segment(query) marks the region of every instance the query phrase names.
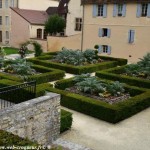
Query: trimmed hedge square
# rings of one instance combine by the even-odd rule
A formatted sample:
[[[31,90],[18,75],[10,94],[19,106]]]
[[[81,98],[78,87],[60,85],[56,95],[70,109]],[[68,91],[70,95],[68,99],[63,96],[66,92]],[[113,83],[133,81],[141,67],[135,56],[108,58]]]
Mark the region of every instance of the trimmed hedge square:
[[[64,71],[51,68],[43,67],[45,66],[36,65],[32,65],[33,70],[34,69],[38,72],[40,73],[38,74],[28,76],[30,82],[30,80],[35,80],[37,84],[45,83],[61,79],[65,76],[65,72]],[[3,73],[1,71],[0,75],[0,79],[7,79],[20,82],[24,82],[23,79],[22,80],[20,76],[16,76],[11,74]]]
[[[141,87],[150,89],[150,80],[142,79],[135,77],[134,77],[123,75],[120,74],[124,72],[123,71],[126,66],[120,66],[122,67],[117,67],[105,70],[99,71],[96,72],[96,76],[98,76],[98,77],[110,80],[112,80],[116,81],[116,80],[121,82],[126,83],[130,85]]]
[[[61,80],[57,82],[56,87],[58,88],[48,88],[47,91],[55,92],[56,93],[61,94],[61,105],[70,109],[76,110],[77,111],[105,121],[113,123],[116,123],[129,117],[133,115],[150,106],[150,90],[136,87],[131,86],[127,85],[125,87],[132,97],[129,99],[125,101],[117,103],[112,105],[102,101],[98,101],[92,98],[91,98],[77,94],[72,93],[64,90],[66,88],[74,85],[75,84],[73,80],[72,79],[69,79],[65,80]]]
[[[27,60],[35,64],[40,65],[47,67],[55,68],[58,69],[66,71],[68,73],[74,74],[91,73],[101,69],[106,69],[114,67],[119,65],[119,66],[127,64],[127,60],[125,59],[118,58],[106,57],[99,57],[101,58],[108,61],[104,62],[103,62],[95,64],[91,64],[84,66],[76,66],[65,64],[58,63],[50,61],[49,62],[46,60],[51,60],[54,55],[50,55],[50,52],[49,55],[45,55],[40,57],[29,59]]]

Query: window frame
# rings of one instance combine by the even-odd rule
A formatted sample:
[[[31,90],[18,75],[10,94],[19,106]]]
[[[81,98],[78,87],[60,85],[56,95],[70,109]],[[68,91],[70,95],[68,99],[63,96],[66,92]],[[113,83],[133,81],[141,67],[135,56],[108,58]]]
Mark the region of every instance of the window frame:
[[[82,18],[75,18],[75,31],[82,31],[82,20],[83,22]]]
[[[37,39],[42,39],[42,30],[43,29],[39,28],[37,30]]]
[[[141,6],[141,17],[147,17],[148,11],[148,3],[142,3]]]
[[[123,15],[123,5],[125,4],[117,4],[117,15],[118,17],[122,17]]]
[[[2,19],[3,19],[1,15],[0,18],[0,25],[4,24],[3,23]]]
[[[108,45],[102,45],[102,53],[104,53],[108,54]]]
[[[9,31],[6,31],[5,34],[6,40],[9,40],[10,38]]]
[[[99,17],[103,17],[104,13],[104,5],[102,4],[97,6],[98,7],[97,10],[97,16]]]

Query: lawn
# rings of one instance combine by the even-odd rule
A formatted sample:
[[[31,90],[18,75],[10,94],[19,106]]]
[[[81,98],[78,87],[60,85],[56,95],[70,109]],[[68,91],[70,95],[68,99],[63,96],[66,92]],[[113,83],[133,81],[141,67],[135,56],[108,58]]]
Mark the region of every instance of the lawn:
[[[14,54],[18,54],[18,49],[16,48],[8,47],[4,47],[4,48],[6,55]],[[32,51],[28,50],[27,53],[28,54],[35,53]]]

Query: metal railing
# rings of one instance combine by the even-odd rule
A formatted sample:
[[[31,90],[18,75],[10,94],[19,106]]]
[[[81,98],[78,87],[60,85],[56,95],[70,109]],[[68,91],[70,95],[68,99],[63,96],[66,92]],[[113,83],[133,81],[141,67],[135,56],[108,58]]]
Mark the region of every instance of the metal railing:
[[[36,82],[34,81],[30,81],[32,82],[29,82],[17,85],[4,87],[2,88],[0,88],[0,109],[2,109],[13,105],[16,104],[32,99],[36,97]]]

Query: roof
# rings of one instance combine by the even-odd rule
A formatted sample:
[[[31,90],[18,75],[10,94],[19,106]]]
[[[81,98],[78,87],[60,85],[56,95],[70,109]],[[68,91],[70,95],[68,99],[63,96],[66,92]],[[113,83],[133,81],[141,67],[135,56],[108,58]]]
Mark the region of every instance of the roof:
[[[58,7],[50,7],[45,11],[49,14],[47,15],[50,15],[58,14]]]
[[[58,11],[59,14],[64,14],[68,13],[68,4],[70,0],[62,0],[59,2]]]
[[[81,0],[81,3],[84,4],[96,4],[109,3],[136,3],[141,2],[139,3],[144,2],[150,2],[150,0]]]
[[[44,25],[47,19],[48,19],[48,15],[46,11],[29,10],[26,9],[12,8],[11,9],[27,21],[31,24],[38,25]]]

